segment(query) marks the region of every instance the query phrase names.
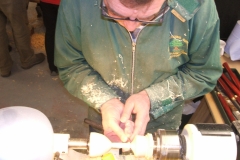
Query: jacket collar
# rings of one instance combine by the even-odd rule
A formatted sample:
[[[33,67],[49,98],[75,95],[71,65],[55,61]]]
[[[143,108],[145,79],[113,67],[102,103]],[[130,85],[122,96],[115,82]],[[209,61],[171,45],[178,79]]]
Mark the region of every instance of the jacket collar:
[[[204,2],[206,0],[167,0],[168,4],[172,9],[172,13],[179,19],[184,22],[191,19],[199,9]]]

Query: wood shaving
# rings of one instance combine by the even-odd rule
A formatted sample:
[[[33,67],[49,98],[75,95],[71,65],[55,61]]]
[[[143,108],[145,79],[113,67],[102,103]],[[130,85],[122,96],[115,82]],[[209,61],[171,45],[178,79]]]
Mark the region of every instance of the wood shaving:
[[[36,33],[32,35],[31,38],[31,44],[34,49],[45,50],[45,45],[44,44],[45,40],[43,39],[45,39],[45,35],[43,34]]]

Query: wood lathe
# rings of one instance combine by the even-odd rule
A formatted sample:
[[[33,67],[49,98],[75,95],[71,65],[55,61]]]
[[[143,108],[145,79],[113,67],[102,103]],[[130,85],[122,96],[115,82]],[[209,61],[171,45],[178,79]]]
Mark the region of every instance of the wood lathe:
[[[152,134],[149,133],[144,136],[136,136],[132,142],[124,143],[118,143],[112,142],[105,136],[99,133],[91,132],[89,139],[75,138],[70,138],[70,134],[60,134],[54,133],[51,125],[47,117],[41,112],[32,108],[20,106],[13,106],[0,109],[0,160],[7,160],[21,159],[28,160],[70,160],[87,159],[91,160],[104,159],[102,156],[112,152],[111,160],[123,160],[137,159],[160,160],[173,160],[177,159],[188,160],[211,160],[215,159],[220,160],[236,160],[237,154],[237,144],[239,141],[239,135],[235,134],[230,126],[223,124],[187,124],[180,134],[173,130],[167,130],[159,129],[156,133]],[[119,149],[129,150],[133,151],[133,155],[125,156],[119,154]],[[73,150],[79,149],[86,150],[88,154],[81,155]],[[75,157],[71,159],[70,154],[75,154]]]

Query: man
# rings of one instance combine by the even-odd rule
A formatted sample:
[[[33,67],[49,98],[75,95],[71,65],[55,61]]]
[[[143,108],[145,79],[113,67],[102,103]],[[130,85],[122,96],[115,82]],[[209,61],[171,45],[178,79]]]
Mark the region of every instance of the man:
[[[6,1],[4,0],[0,0],[0,55],[0,73],[2,77],[8,77],[11,75],[11,71],[13,64],[13,62],[9,53],[9,49],[8,36],[6,30],[7,19],[10,23],[13,31],[14,40],[19,54],[21,63],[21,67],[24,69],[28,69],[44,61],[45,57],[43,53],[34,54],[34,52],[32,48],[31,49],[30,38],[30,34],[28,26],[27,12],[26,8],[28,4],[28,0],[17,0],[19,1],[11,0]]]
[[[214,1],[193,0],[189,1],[181,0],[87,0],[63,0],[60,5],[56,30],[55,57],[55,63],[59,70],[60,77],[68,91],[94,108],[99,113],[90,112],[89,116],[94,120],[101,116],[105,135],[115,142],[118,137],[122,141],[132,140],[135,135],[142,135],[146,132],[153,132],[160,128],[165,129],[178,129],[181,122],[182,109],[184,101],[203,95],[213,89],[222,71],[219,56],[219,21],[215,6]]]

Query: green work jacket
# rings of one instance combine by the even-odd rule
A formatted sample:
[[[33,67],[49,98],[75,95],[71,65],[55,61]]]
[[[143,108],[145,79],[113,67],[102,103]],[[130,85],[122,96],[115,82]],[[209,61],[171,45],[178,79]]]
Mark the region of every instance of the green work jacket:
[[[219,19],[214,2],[213,0],[168,0],[167,3],[170,8],[164,16],[162,25],[148,25],[143,28],[137,36],[136,42],[133,42],[129,32],[115,21],[104,19],[101,15],[100,0],[62,0],[59,9],[56,31],[55,48],[55,63],[59,70],[59,75],[66,88],[71,94],[87,103],[90,106],[97,110],[107,101],[113,98],[120,98],[123,104],[130,95],[146,90],[149,96],[151,103],[150,113],[151,117],[147,130],[152,131],[157,128],[175,129],[181,124],[182,107],[185,100],[192,99],[203,95],[209,92],[215,87],[217,80],[222,73],[222,69],[220,61],[219,28]]]

